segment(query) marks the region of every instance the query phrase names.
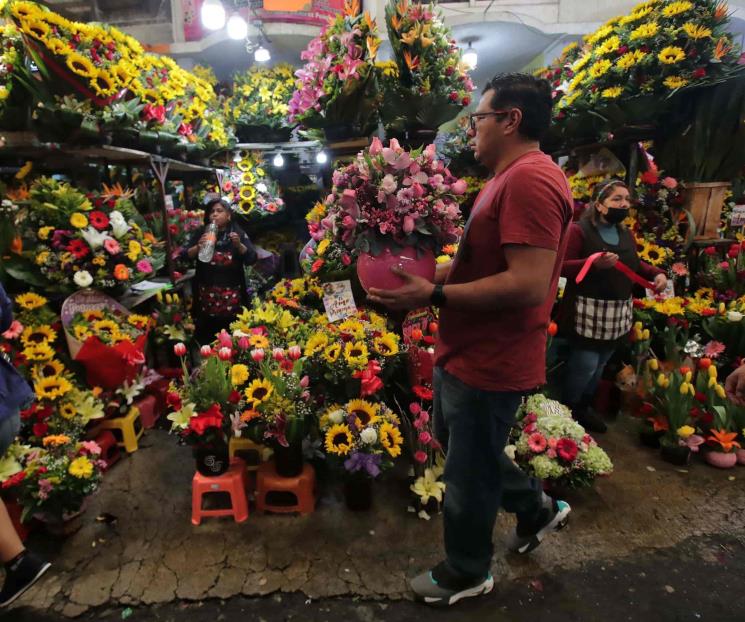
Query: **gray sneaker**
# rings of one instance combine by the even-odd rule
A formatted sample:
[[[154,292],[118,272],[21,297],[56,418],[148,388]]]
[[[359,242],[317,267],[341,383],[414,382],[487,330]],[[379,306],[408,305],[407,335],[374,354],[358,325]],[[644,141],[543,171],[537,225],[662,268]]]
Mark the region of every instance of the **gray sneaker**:
[[[508,540],[507,547],[509,551],[521,554],[525,554],[535,549],[547,535],[555,531],[559,531],[568,523],[571,507],[567,502],[560,500],[555,500],[544,494],[544,508],[534,521],[518,521],[515,530]]]
[[[447,607],[455,604],[462,599],[487,594],[493,589],[494,580],[491,574],[481,579],[467,579],[459,576],[448,566],[447,562],[443,562],[432,570],[421,574],[411,580],[410,585],[418,600],[430,605]]]

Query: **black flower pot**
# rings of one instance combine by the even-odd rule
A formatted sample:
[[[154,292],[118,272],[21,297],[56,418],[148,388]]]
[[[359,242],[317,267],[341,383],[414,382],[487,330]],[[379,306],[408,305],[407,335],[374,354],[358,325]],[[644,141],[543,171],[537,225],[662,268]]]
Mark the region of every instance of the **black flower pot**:
[[[373,479],[364,475],[356,474],[344,480],[344,496],[346,505],[349,510],[358,512],[371,510],[373,499]]]
[[[275,469],[279,476],[290,478],[299,476],[302,472],[303,468],[303,455],[301,443],[291,443],[287,448],[277,443],[274,448]]]
[[[273,128],[268,126],[252,125],[240,125],[236,127],[236,135],[240,143],[260,143],[289,142],[292,132],[292,128]]]
[[[229,457],[227,444],[215,447],[200,447],[194,450],[197,471],[201,474],[208,477],[218,476],[226,472],[229,467]]]
[[[664,432],[655,432],[654,430],[646,428],[639,431],[639,435],[640,441],[644,446],[656,449],[660,447],[660,439],[663,433]]]
[[[661,455],[664,460],[674,465],[683,466],[690,464],[691,456],[691,450],[686,446],[678,446],[663,444],[661,446]]]

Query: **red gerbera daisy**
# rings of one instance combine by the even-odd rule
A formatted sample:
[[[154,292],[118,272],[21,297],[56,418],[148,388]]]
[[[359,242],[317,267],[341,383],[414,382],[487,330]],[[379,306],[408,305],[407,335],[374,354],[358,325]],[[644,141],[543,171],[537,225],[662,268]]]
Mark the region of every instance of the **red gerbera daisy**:
[[[427,401],[431,401],[433,397],[433,391],[427,387],[421,385],[417,385],[411,388],[416,396],[423,400]]]
[[[100,211],[94,211],[89,214],[89,220],[91,225],[98,230],[102,230],[106,228],[109,224],[109,220],[108,216],[104,213]]]
[[[71,253],[76,259],[83,259],[89,254],[90,250],[86,243],[79,239],[74,239],[67,245],[67,251]]]

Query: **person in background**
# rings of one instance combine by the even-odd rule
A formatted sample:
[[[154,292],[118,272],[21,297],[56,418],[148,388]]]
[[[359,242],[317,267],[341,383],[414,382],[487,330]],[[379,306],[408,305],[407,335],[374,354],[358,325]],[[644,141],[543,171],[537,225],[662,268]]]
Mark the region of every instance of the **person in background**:
[[[572,409],[575,419],[589,431],[599,433],[607,431],[606,423],[590,407],[605,367],[615,350],[619,340],[625,338],[632,326],[632,280],[613,267],[620,261],[642,277],[653,282],[657,292],[662,292],[667,287],[667,279],[663,271],[641,261],[638,256],[634,235],[621,223],[627,218],[631,202],[629,190],[625,183],[617,179],[611,179],[596,186],[593,200],[578,223],[572,224],[561,274],[568,279],[562,304],[559,324],[569,341],[563,388],[563,402]],[[594,262],[588,274],[580,284],[576,284],[576,278],[589,256],[598,252],[605,253]]]
[[[547,327],[556,293],[568,227],[571,220],[572,195],[562,170],[540,148],[539,142],[549,128],[551,117],[551,88],[547,81],[523,74],[496,76],[487,85],[475,113],[471,115],[469,135],[477,159],[494,175],[478,195],[453,262],[439,265],[434,282],[395,270],[407,283],[394,291],[370,289],[370,299],[394,309],[421,308],[431,304],[440,308],[439,338],[435,355],[433,420],[437,437],[446,452],[444,514],[445,561],[411,580],[411,588],[419,599],[433,605],[451,605],[463,598],[486,594],[495,582],[490,572],[493,549],[493,530],[499,506],[517,515],[517,525],[507,548],[518,553],[528,553],[566,523],[571,509],[567,503],[546,497],[539,479],[529,477],[503,453],[522,398],[545,383]]]
[[[0,597],[0,607],[5,607],[11,604],[36,582],[50,568],[50,563],[43,561],[25,549],[12,523],[4,502],[0,498],[0,560],[5,566],[6,574]],[[32,389],[0,351],[0,458],[4,455],[17,436],[20,428],[20,410],[28,406],[35,399]],[[12,322],[12,303],[0,283],[0,333],[7,331]]]
[[[742,406],[745,406],[745,365],[742,365],[731,373],[727,378],[725,382],[725,390],[729,398],[734,402]]]
[[[221,330],[227,329],[243,306],[249,306],[245,273],[245,266],[254,264],[257,259],[257,252],[247,235],[232,219],[232,211],[226,202],[221,199],[212,199],[205,208],[205,226],[194,232],[186,245],[181,251],[183,257],[196,261],[196,272],[193,287],[194,292],[193,311],[196,327],[196,340],[202,345],[209,344]],[[205,231],[209,223],[214,223],[217,227],[217,236],[214,253],[208,264],[197,259],[201,247],[208,243]]]

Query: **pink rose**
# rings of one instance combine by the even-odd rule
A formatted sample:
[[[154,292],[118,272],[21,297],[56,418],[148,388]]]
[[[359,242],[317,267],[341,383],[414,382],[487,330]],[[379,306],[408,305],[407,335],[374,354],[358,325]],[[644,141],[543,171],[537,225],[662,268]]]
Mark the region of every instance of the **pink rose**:
[[[665,177],[662,181],[662,185],[666,188],[672,190],[676,189],[678,185],[678,184],[677,180],[671,177]]]
[[[417,403],[411,403],[409,407],[410,412],[415,416],[419,414],[422,410],[420,405]]]
[[[427,445],[431,442],[432,438],[431,434],[429,432],[425,431],[419,434],[419,442],[425,445]]]
[[[555,459],[557,456],[556,450],[553,448],[547,449],[546,456],[551,459]]]
[[[555,437],[552,437],[548,439],[548,445],[551,449],[555,449],[557,445],[558,441]]]
[[[458,179],[456,182],[451,185],[451,190],[453,194],[458,195],[463,195],[467,189],[467,185],[466,181],[462,179]]]
[[[415,451],[414,458],[415,460],[420,463],[425,463],[427,460],[427,456],[426,452],[420,450],[416,452]]]

